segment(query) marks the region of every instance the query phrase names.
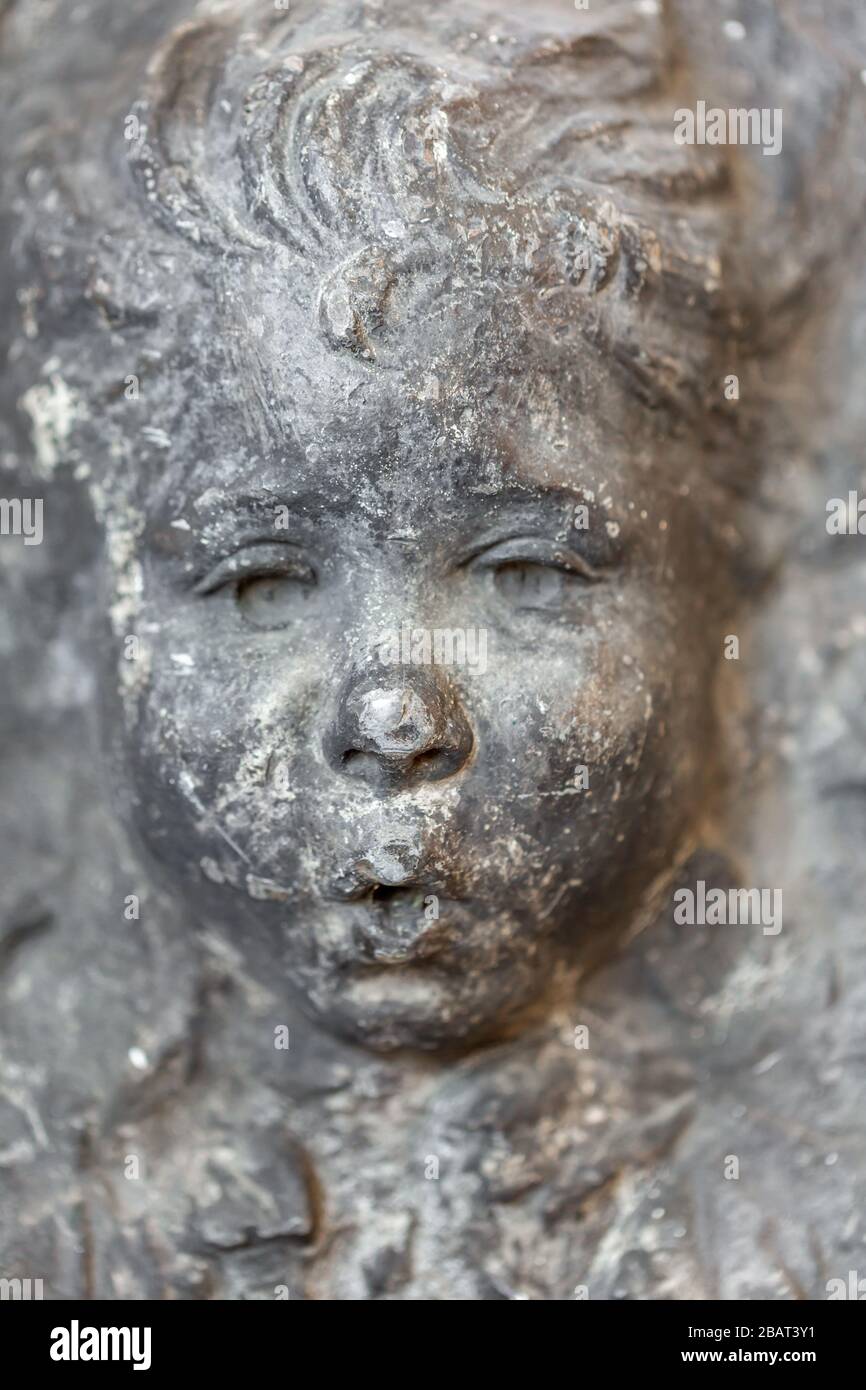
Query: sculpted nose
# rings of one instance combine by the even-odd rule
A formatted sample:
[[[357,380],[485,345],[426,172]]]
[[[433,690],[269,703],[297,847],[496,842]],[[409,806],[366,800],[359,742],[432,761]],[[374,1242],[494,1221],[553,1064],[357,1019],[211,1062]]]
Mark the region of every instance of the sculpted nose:
[[[335,724],[325,741],[329,763],[343,774],[379,786],[400,789],[418,782],[440,780],[456,773],[465,763],[473,746],[473,734],[456,694],[436,672],[414,669],[410,672],[372,674],[350,685],[343,697]]]

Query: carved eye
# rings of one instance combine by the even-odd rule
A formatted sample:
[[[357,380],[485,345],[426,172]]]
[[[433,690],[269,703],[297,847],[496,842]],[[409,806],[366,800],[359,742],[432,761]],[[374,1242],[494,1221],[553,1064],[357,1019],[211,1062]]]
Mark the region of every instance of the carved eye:
[[[482,569],[491,572],[495,591],[510,607],[520,611],[558,612],[580,596],[580,591],[603,578],[583,557],[571,550],[537,537],[517,538],[495,545],[484,552],[475,563]]]
[[[303,615],[304,606],[308,600],[314,587],[314,580],[293,575],[282,575],[261,576],[243,580],[237,585],[236,594],[237,603],[245,620],[260,629],[277,629],[285,626],[295,619]]]
[[[567,590],[582,582],[572,575],[556,567],[535,562],[515,560],[498,566],[494,573],[494,583],[497,591],[503,599],[516,608],[555,611],[560,609],[567,596]]]
[[[316,588],[316,573],[295,547],[286,544],[263,543],[248,545],[219,562],[196,586],[195,593],[209,595],[225,590],[230,591],[244,620],[254,627],[265,630],[278,629],[305,615],[305,605]]]

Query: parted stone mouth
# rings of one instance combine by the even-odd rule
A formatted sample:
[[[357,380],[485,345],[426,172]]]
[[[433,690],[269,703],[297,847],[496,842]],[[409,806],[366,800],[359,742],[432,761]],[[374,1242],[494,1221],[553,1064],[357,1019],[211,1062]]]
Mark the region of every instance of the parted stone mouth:
[[[355,937],[363,959],[370,965],[396,965],[428,959],[439,953],[452,937],[452,929],[441,915],[442,901],[421,884],[397,885],[375,884],[350,905],[356,914]]]
[[[369,892],[369,900],[383,908],[387,912],[393,907],[398,907],[403,903],[411,902],[422,908],[426,891],[421,885],[406,885],[376,884]]]

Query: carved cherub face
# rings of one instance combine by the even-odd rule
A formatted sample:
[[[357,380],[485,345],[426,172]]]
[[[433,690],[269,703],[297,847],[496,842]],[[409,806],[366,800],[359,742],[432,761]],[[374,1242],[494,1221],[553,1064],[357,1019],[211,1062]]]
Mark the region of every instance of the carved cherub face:
[[[485,1036],[508,1025],[548,992],[562,966],[585,965],[673,855],[699,796],[709,743],[708,687],[716,647],[704,593],[711,588],[691,498],[671,482],[690,445],[655,438],[652,416],[617,383],[602,359],[563,371],[531,334],[513,372],[482,307],[460,313],[423,367],[379,371],[353,355],[330,353],[316,333],[280,324],[280,292],[269,285],[244,294],[244,312],[211,327],[211,342],[231,341],[244,370],[206,373],[192,360],[168,433],[185,463],[152,497],[135,548],[142,653],[137,663],[120,658],[121,678],[132,686],[125,734],[142,833],[196,919],[236,948],[277,993],[292,986],[328,1024],[374,1046],[430,1046]],[[129,589],[129,553],[123,560],[120,589]],[[254,382],[274,408],[249,399]],[[253,430],[257,411],[276,429]]]
[[[326,17],[302,3],[296,29],[269,29],[270,67],[247,34],[208,20],[165,47],[130,158],[159,239],[116,277],[139,311],[113,317],[138,335],[142,403],[131,411],[110,397],[98,429],[114,474],[100,506],[107,523],[129,812],[193,919],[238,952],[278,996],[291,989],[331,1027],[375,1047],[459,1045],[517,1027],[627,927],[682,847],[706,789],[712,750],[711,686],[726,588],[702,449],[683,402],[707,352],[719,267],[675,203],[691,154],[620,114],[612,94],[631,99],[633,51],[623,67],[614,42],[599,115],[579,105],[596,44],[570,35],[574,14],[559,11],[555,44],[516,15],[509,44],[466,59],[479,34],[453,9],[454,73],[390,47],[384,16],[366,16],[358,40],[316,48]],[[621,184],[649,182],[649,203],[616,210],[603,181],[614,166]],[[121,298],[105,271],[98,303]]]

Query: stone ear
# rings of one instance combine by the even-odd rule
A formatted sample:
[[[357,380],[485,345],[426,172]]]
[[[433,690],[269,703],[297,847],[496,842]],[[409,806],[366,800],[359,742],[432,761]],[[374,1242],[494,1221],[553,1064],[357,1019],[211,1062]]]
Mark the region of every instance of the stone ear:
[[[319,324],[331,347],[346,349],[370,361],[376,358],[375,340],[384,332],[389,299],[397,280],[397,270],[387,251],[379,246],[373,245],[365,248],[340,264],[326,276],[321,285],[318,301]]]

